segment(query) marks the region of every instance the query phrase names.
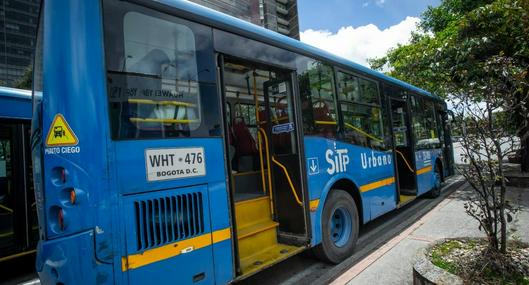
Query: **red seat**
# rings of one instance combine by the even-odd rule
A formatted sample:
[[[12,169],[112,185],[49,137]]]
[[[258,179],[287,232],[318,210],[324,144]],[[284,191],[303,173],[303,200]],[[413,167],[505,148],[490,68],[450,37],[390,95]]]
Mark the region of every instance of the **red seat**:
[[[320,101],[315,103],[313,107],[313,116],[315,123],[316,133],[323,134],[323,136],[327,138],[331,138],[335,137],[337,128],[336,121],[332,118],[330,110],[326,102]],[[319,124],[315,121],[320,121],[328,124]]]
[[[233,138],[234,140],[232,144],[236,150],[236,154],[238,157],[248,155],[253,155],[258,154],[258,152],[255,141],[248,128],[243,118],[234,118],[232,126],[233,130]]]

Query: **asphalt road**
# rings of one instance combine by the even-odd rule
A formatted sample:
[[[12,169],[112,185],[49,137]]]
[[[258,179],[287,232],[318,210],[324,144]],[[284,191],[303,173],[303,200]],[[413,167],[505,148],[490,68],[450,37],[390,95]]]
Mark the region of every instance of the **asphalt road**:
[[[435,199],[419,198],[399,209],[382,216],[362,227],[355,253],[349,258],[337,265],[333,265],[322,262],[313,257],[309,250],[284,261],[262,272],[236,283],[237,285],[248,284],[327,284],[349,268],[391,239],[399,234],[432,209],[446,197],[464,183],[460,177],[452,177],[445,182],[441,196]]]
[[[322,262],[313,257],[309,251],[301,253],[247,279],[237,282],[236,285],[251,284],[328,284],[338,276],[366,256],[403,231],[421,217],[427,213],[462,184],[461,177],[452,177],[445,182],[441,196],[435,199],[419,198],[399,209],[382,216],[362,227],[355,253],[345,261],[337,265],[333,265]],[[0,284],[18,284],[30,281],[36,281],[36,275],[32,269],[34,265],[34,255],[11,264],[0,269],[1,277]]]

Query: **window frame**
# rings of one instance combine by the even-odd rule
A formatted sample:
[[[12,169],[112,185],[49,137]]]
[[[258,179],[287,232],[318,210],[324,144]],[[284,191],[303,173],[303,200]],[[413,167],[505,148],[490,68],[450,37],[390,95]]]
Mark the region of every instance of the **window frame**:
[[[442,148],[442,138],[440,137],[439,128],[438,115],[436,107],[438,101],[423,95],[408,91],[410,103],[411,115],[412,138],[413,145],[415,150],[422,150],[437,149]],[[418,144],[419,140],[424,139],[419,137],[415,126],[415,120],[420,119],[420,123],[423,128],[428,132],[431,130],[436,130],[437,138],[440,141],[436,144],[430,143],[426,146],[422,146]],[[426,103],[431,104],[431,111],[430,118],[434,125],[432,129],[426,130]],[[412,100],[419,102],[418,109],[414,106]],[[428,133],[426,133],[428,139],[430,139]]]
[[[339,140],[349,144],[357,145],[345,139],[345,122],[341,105],[342,103],[353,105],[359,105],[374,108],[372,107],[378,108],[380,112],[380,116],[382,137],[381,137],[383,146],[379,148],[375,148],[371,146],[358,145],[358,146],[373,149],[385,151],[392,148],[391,144],[388,144],[388,137],[389,135],[385,127],[386,124],[385,119],[387,115],[387,108],[384,106],[382,96],[384,96],[382,88],[382,81],[364,75],[356,71],[343,68],[338,66],[334,66],[335,90],[335,99],[338,110],[339,132]],[[339,74],[340,72],[346,75],[357,77],[357,78],[372,82],[376,84],[377,92],[377,100],[378,104],[359,102],[340,100],[340,87],[338,86]]]
[[[323,137],[327,139],[339,140],[341,136],[341,128],[342,130],[340,119],[341,114],[337,99],[336,69],[334,65],[330,62],[318,59],[311,57],[306,57],[307,62],[313,62],[319,63],[323,66],[328,67],[330,72],[329,74],[331,82],[331,90],[328,92],[331,92],[332,102],[334,109],[333,108],[336,119],[335,123],[336,129],[334,135],[331,137],[323,135],[322,131],[317,127],[316,120],[314,114],[314,101],[312,96],[310,96],[310,105],[311,103],[310,112],[310,122],[312,129],[309,134],[304,125],[304,130],[303,136],[312,136]],[[300,69],[298,67],[296,74],[298,87],[300,102],[307,98],[301,97],[301,87],[299,77],[304,75],[310,72],[308,68],[302,71],[304,73],[299,73]],[[302,117],[309,117],[304,115],[307,111],[302,109],[300,111]],[[309,75],[309,88],[310,86],[310,77]],[[331,100],[323,99],[329,102],[331,102]],[[312,91],[312,87],[310,90]]]
[[[222,117],[218,91],[216,53],[214,46],[213,27],[180,14],[172,10],[159,9],[156,5],[148,5],[136,3],[125,3],[114,1],[103,1],[103,17],[104,67],[104,73],[106,88],[105,96],[108,106],[107,116],[110,127],[109,132],[112,141],[170,140],[175,139],[205,138],[222,137]],[[108,82],[109,74],[119,72],[122,63],[118,61],[123,59],[125,51],[124,32],[124,18],[132,12],[177,24],[184,25],[192,31],[195,38],[195,49],[197,70],[201,69],[208,70],[208,74],[198,71],[196,80],[199,94],[198,98],[200,106],[200,125],[195,129],[174,130],[177,135],[168,135],[166,130],[162,128],[150,134],[135,136],[124,134],[114,128],[114,124],[118,124],[122,118],[115,117],[112,113],[112,104]],[[115,56],[120,59],[110,59]],[[207,39],[206,43],[202,42]]]

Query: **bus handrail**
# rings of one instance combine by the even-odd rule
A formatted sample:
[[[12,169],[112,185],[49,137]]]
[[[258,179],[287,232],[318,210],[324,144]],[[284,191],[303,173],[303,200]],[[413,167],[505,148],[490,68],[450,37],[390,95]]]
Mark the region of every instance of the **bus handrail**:
[[[415,172],[412,167],[411,167],[409,163],[405,157],[403,153],[396,149],[395,148],[395,152],[396,152],[401,156],[405,163],[408,169],[413,173]]]
[[[290,186],[292,192],[294,196],[297,203],[301,206],[303,205],[297,194],[294,186],[291,179],[287,169],[286,168],[286,167],[279,162],[272,156],[272,161],[279,166],[280,166],[285,174]]]
[[[267,189],[266,180],[264,170],[264,165],[262,149],[262,136],[260,132],[259,131],[257,135],[258,137],[258,141],[260,164],[262,184],[263,186],[263,191],[266,195]]]
[[[364,131],[363,130],[348,123],[344,123],[345,127],[352,129],[374,140],[378,142],[383,142],[383,139],[376,137]],[[324,121],[316,120],[315,123],[321,125],[337,125],[337,122],[335,121]]]
[[[269,188],[269,192],[271,211],[272,216],[274,213],[273,200],[272,191],[271,168],[270,159],[269,148],[268,139],[266,133],[263,128],[258,128],[258,131],[263,135],[265,142],[265,146],[267,162],[268,182]],[[263,176],[264,174],[264,167],[263,165],[262,170]]]
[[[378,142],[383,142],[383,139],[376,137],[364,131],[363,130],[348,123],[344,123],[345,126],[358,132]]]
[[[155,105],[168,105],[186,107],[194,107],[198,106],[196,104],[178,101],[158,101],[147,99],[128,99],[128,103],[138,104]]]
[[[10,213],[13,213],[14,212],[13,209],[7,207],[1,204],[0,203],[0,208],[4,209],[5,210]]]

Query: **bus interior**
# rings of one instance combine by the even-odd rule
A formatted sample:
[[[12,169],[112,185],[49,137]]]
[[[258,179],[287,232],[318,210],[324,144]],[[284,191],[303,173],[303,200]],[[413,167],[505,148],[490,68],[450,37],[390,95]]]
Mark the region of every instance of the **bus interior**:
[[[396,164],[396,175],[399,194],[398,197],[401,205],[413,200],[417,194],[417,188],[415,167],[414,163],[415,159],[412,140],[410,131],[411,127],[409,117],[410,119],[407,101],[407,94],[399,98],[390,97],[391,118],[393,135],[394,149],[394,153]]]
[[[234,213],[237,237],[237,245],[239,260],[239,275],[246,276],[276,262],[301,251],[306,240],[307,231],[304,201],[301,182],[300,159],[300,147],[298,140],[292,93],[292,71],[282,70],[226,57],[223,66],[223,77],[226,113],[228,168],[230,172],[231,192],[234,203]]]

